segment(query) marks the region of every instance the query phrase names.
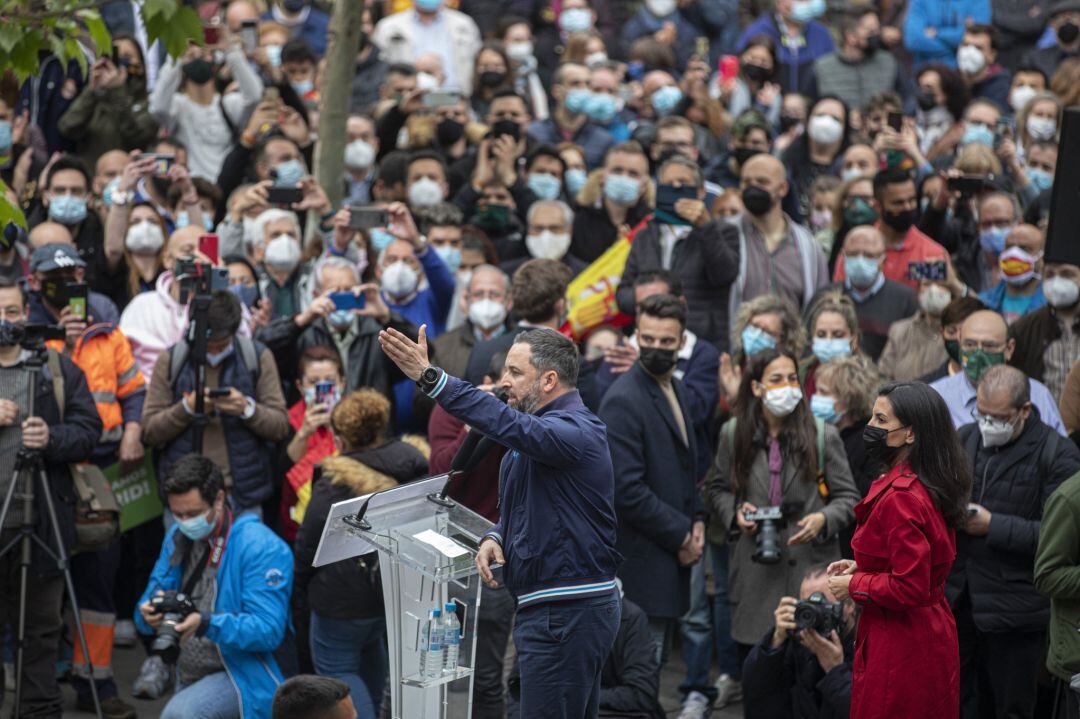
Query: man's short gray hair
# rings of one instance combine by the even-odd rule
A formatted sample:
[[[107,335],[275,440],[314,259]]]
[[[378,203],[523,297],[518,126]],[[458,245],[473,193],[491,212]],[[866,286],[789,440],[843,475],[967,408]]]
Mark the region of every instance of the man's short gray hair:
[[[321,291],[324,286],[323,281],[323,272],[325,268],[329,267],[341,269],[351,272],[354,278],[354,285],[361,283],[358,269],[355,263],[343,257],[333,256],[329,256],[323,258],[317,262],[314,268],[314,276],[316,287]]]
[[[473,268],[469,282],[465,289],[470,292],[472,283],[481,271],[488,271],[496,273],[501,279],[504,284],[504,290],[507,300],[509,299],[510,285],[511,281],[509,275],[497,266],[489,264],[482,264]]]
[[[1030,401],[1030,384],[1027,377],[1020,369],[1007,365],[996,365],[984,371],[979,381],[978,390],[987,396],[1001,392],[1006,392],[1010,398],[1010,405],[1015,409],[1019,409]]]
[[[530,347],[529,363],[541,373],[555,371],[562,386],[569,388],[576,387],[579,371],[579,357],[577,348],[573,341],[557,331],[549,328],[538,328],[521,332],[515,338],[515,344],[523,343]]]
[[[295,234],[295,239],[303,245],[303,238],[298,217],[294,212],[277,208],[269,208],[258,215],[254,222],[252,242],[257,246],[267,243],[269,238],[265,237],[266,227],[271,223],[283,219],[289,220],[293,226]]]
[[[531,224],[535,213],[540,209],[544,207],[557,207],[563,214],[565,226],[572,229],[574,218],[574,213],[568,204],[560,200],[540,200],[532,204],[527,211],[527,223]]]

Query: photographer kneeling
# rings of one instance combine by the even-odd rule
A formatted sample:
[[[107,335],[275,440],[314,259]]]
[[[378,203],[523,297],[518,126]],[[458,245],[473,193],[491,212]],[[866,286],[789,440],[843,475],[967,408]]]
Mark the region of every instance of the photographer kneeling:
[[[800,598],[782,597],[774,613],[776,626],[751,650],[743,668],[744,711],[747,719],[758,717],[772,719],[847,719],[851,702],[852,660],[854,649],[855,605],[849,600],[840,603],[828,588],[825,564],[809,569],[799,590]]]
[[[223,476],[219,468],[206,457],[190,454],[177,460],[164,480],[164,492],[176,523],[169,531],[141,602],[135,624],[142,634],[155,634],[150,652],[178,666],[178,690],[165,707],[160,718],[268,719],[275,689],[283,679],[273,655],[285,635],[292,582],[293,559],[288,546],[252,514],[235,515],[226,502]]]

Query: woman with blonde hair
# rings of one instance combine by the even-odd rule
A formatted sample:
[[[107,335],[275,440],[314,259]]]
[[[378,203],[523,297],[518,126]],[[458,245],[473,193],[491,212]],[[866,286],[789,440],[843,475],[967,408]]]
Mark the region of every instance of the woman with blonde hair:
[[[311,566],[330,508],[334,503],[397,486],[427,475],[429,449],[424,441],[416,438],[391,439],[386,435],[390,422],[390,403],[384,394],[366,387],[346,395],[334,407],[329,421],[339,453],[324,459],[312,480],[313,490],[297,539],[294,592],[310,609],[310,648],[316,673],[343,679],[348,685],[359,717],[377,718],[388,671],[383,600],[375,553],[317,568]]]
[[[740,305],[731,328],[731,354],[725,353],[721,355],[720,372],[721,385],[729,401],[733,401],[738,392],[743,370],[752,357],[767,350],[776,348],[795,357],[801,356],[806,342],[806,334],[796,309],[788,300],[774,295],[762,295]]]
[[[837,357],[859,356],[867,359],[860,346],[860,333],[854,300],[838,291],[824,293],[811,305],[806,325],[809,334],[810,354],[800,362],[800,375],[808,397],[816,390],[816,372],[821,365]]]

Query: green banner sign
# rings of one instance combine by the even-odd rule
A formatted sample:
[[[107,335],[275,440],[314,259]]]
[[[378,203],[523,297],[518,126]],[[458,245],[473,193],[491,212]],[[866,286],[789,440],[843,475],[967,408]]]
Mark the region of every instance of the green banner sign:
[[[163,506],[158,493],[151,452],[147,452],[142,463],[121,475],[119,462],[103,470],[106,476],[121,508],[120,527],[123,532],[163,515]]]

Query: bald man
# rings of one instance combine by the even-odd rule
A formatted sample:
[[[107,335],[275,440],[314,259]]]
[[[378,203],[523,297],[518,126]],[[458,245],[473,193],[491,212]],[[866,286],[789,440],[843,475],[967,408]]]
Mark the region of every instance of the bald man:
[[[1004,250],[998,257],[999,272],[1001,279],[996,286],[979,293],[979,298],[988,308],[1001,313],[1009,325],[1024,315],[1045,305],[1046,299],[1042,292],[1042,258],[1045,241],[1044,233],[1032,224],[1022,224],[1013,228],[1006,237]]]
[[[121,174],[131,159],[129,154],[120,150],[109,150],[101,155],[95,163],[95,172],[92,182],[92,189],[95,196],[101,197],[106,185]]]
[[[859,346],[875,363],[879,358],[887,342],[889,329],[893,323],[914,316],[918,311],[918,299],[914,290],[885,276],[882,269],[886,254],[886,242],[882,233],[872,225],[861,225],[850,230],[843,243],[841,261],[845,264],[846,278],[821,290],[810,304],[811,308],[820,296],[838,291],[854,300],[860,332]]]
[[[1036,591],[1032,577],[1033,555],[1039,535],[1044,503],[1061,483],[1080,470],[1080,451],[1045,424],[1030,400],[1030,387],[1026,376],[1017,368],[1001,365],[986,370],[978,385],[976,411],[978,420],[960,429],[959,436],[977,478],[965,525],[956,533],[956,557],[945,590],[955,612],[960,654],[961,717],[1031,717],[1036,703],[1037,680],[1045,655],[1048,601]]]
[[[1008,337],[1008,328],[1002,316],[996,312],[984,310],[971,314],[961,326],[959,340],[963,371],[936,381],[930,384],[945,400],[954,424],[957,428],[974,421],[973,411],[976,407],[976,387],[983,373],[991,367],[1008,363],[1015,349],[1015,340]],[[1042,421],[1064,436],[1066,432],[1056,402],[1047,387],[1036,380],[1029,378],[1031,403],[1038,409]]]
[[[826,259],[819,245],[807,229],[791,220],[781,208],[781,202],[789,191],[786,169],[776,157],[763,153],[752,157],[743,164],[740,182],[743,203],[746,210],[738,224],[740,232],[739,275],[730,293],[729,317],[734,317],[740,304],[761,295],[772,294],[784,297],[800,308],[806,308],[815,293],[829,282]]]
[[[61,244],[74,245],[71,233],[67,226],[53,221],[46,221],[39,224],[32,229],[27,237],[32,251],[33,250],[48,244]]]
[[[230,32],[234,34],[238,34],[246,21],[253,21],[257,23],[259,19],[259,12],[256,6],[248,0],[232,0],[228,5],[225,14],[225,22]]]

